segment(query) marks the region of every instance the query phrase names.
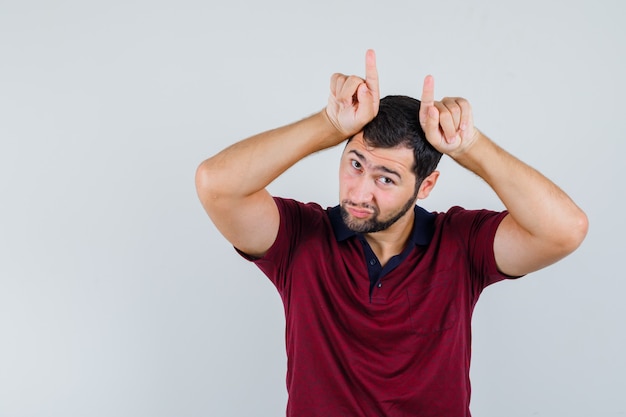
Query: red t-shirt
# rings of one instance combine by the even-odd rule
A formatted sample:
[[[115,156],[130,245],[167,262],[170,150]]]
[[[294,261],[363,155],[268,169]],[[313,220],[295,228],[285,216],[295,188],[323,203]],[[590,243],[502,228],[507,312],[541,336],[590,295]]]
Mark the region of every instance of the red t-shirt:
[[[416,206],[414,228],[408,247],[403,253],[376,271],[376,259],[366,241],[344,225],[337,207],[325,209],[314,203],[305,204],[293,200],[275,198],[281,218],[277,239],[264,258],[252,260],[273,282],[282,297],[286,317],[287,381],[288,397],[287,416],[337,417],[341,416],[386,417],[414,416],[459,417],[469,416],[470,387],[469,374],[471,347],[471,316],[480,293],[488,285],[507,277],[498,272],[493,253],[495,231],[506,213],[483,210],[469,211],[455,206],[446,213],[429,213]]]

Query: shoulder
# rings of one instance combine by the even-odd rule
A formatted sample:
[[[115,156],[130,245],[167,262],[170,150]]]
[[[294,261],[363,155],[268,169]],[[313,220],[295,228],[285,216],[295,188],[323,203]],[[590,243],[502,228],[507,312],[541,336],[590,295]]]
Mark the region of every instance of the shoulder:
[[[333,235],[332,228],[326,210],[317,203],[313,202],[305,203],[289,198],[273,197],[280,215],[280,222],[278,231],[275,241],[264,256],[260,258],[252,258],[265,272],[269,276],[274,276],[280,272],[285,273],[293,263],[293,259],[298,257],[301,253],[305,252],[310,256],[311,250],[323,247]]]
[[[500,224],[509,212],[505,211],[497,211],[486,209],[468,209],[458,206],[453,206],[445,212],[435,212],[435,234],[442,238],[451,238],[455,237],[459,239],[466,245],[473,245],[478,239],[489,241],[493,241],[497,230]]]
[[[463,258],[474,283],[474,290],[477,295],[486,286],[508,277],[499,272],[495,258],[494,247],[496,233],[503,219],[508,215],[508,211],[497,211],[485,209],[467,209],[456,206],[443,213],[437,213],[434,240],[439,251],[448,255],[453,254],[456,261],[460,262]]]
[[[486,209],[469,209],[459,206],[454,206],[443,212],[434,212],[436,219],[436,223],[441,227],[453,225],[457,226],[466,225],[480,225],[486,222],[492,221],[498,223],[509,213],[506,211],[497,211]]]
[[[319,204],[315,202],[303,202],[288,198],[274,197],[279,212],[280,222],[278,234],[279,238],[289,241],[289,244],[293,244],[297,241],[315,235],[324,235],[331,233],[332,227],[329,220],[328,211]]]
[[[321,207],[321,205],[315,202],[311,202],[305,203],[294,199],[274,196],[273,198],[280,210],[285,211],[301,211],[313,214],[316,213],[324,213],[325,209]]]
[[[305,203],[303,202],[288,198],[277,197],[273,197],[281,217],[281,223],[286,222],[296,222],[306,220],[309,222],[326,217],[326,209],[322,208],[318,203],[312,202]]]

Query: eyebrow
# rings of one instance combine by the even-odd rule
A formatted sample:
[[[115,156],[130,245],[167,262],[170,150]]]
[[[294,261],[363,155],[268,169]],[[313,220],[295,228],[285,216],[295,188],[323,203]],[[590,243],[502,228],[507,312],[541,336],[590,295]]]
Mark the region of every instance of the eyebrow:
[[[391,169],[383,165],[377,165],[372,167],[374,170],[378,170],[386,172],[386,173],[394,175],[400,179],[402,179],[402,176],[398,172]],[[361,160],[363,162],[367,162],[367,160],[364,155],[353,149],[348,152],[357,156],[357,158]]]

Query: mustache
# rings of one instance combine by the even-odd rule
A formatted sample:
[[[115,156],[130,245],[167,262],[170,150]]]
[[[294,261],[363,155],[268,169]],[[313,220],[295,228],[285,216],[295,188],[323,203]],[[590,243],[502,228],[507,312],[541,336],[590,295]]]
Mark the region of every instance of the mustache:
[[[349,206],[357,208],[365,209],[370,210],[377,215],[378,211],[378,210],[377,206],[371,204],[365,203],[356,203],[350,200],[342,200],[341,205],[345,207],[345,206]]]

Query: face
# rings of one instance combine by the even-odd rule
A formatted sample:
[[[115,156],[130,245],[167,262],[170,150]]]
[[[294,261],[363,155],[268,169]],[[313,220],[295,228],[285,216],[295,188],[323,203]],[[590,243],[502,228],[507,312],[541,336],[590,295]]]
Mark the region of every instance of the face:
[[[340,166],[340,207],[344,221],[350,229],[362,233],[372,233],[388,229],[400,220],[412,214],[412,209],[420,193],[422,187],[416,187],[416,177],[412,169],[414,158],[412,150],[405,147],[400,147],[385,149],[371,147],[364,143],[362,133],[359,133],[348,143],[343,153]]]

